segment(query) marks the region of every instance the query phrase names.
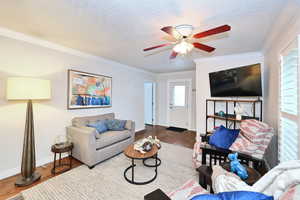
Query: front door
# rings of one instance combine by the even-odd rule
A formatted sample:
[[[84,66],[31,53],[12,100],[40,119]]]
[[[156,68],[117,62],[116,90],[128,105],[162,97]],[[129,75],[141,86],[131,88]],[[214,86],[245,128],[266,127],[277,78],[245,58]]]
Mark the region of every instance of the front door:
[[[169,95],[168,116],[169,126],[177,127],[182,128],[188,128],[189,126],[189,101],[190,85],[190,81],[186,81],[184,80],[182,81],[169,81],[169,85],[168,89]]]

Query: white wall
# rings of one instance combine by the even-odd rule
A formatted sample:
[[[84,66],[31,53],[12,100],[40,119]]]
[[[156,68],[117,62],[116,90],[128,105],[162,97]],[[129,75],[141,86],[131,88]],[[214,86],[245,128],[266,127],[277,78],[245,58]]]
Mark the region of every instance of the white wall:
[[[115,112],[117,118],[126,119],[133,119],[136,123],[136,130],[144,129],[144,82],[155,80],[155,76],[149,73],[98,57],[92,56],[33,38],[22,35],[14,32],[13,37],[41,44],[36,45],[6,37],[0,36],[0,125],[1,129],[0,134],[0,179],[14,174],[20,172],[20,168],[23,138],[25,120],[26,102],[14,102],[5,100],[5,82],[7,77],[12,76],[23,76],[38,77],[51,80],[52,84],[52,97],[50,101],[34,102],[34,118],[35,128],[37,164],[40,165],[52,161],[53,156],[49,149],[53,143],[56,136],[61,134],[65,134],[65,127],[69,125],[73,117]],[[112,97],[112,108],[72,110],[67,110],[67,69],[74,69],[104,75],[111,76],[113,80]],[[5,31],[0,30],[0,35],[4,33]],[[6,31],[6,35],[12,34]],[[53,50],[54,49],[60,49],[63,51]],[[42,46],[48,46],[52,48],[47,48]],[[71,53],[63,53],[62,51]]]
[[[295,40],[300,33],[300,3],[296,1],[290,1],[288,5],[284,8],[279,18],[275,20],[276,22],[275,26],[270,30],[270,34],[264,48],[265,62],[266,69],[265,72],[266,79],[265,86],[265,105],[264,103],[265,118],[266,122],[272,125],[276,130],[276,134],[278,129],[279,111],[279,97],[280,57],[281,52],[294,40]],[[274,162],[270,165],[275,165],[277,161],[277,155],[273,158]],[[274,150],[278,146],[276,142],[273,146]],[[299,150],[300,148],[300,142],[299,144]],[[300,156],[300,150],[299,152],[299,158]]]
[[[168,126],[167,121],[167,92],[168,94],[167,87],[167,82],[168,80],[181,79],[191,79],[192,81],[192,105],[191,109],[192,113],[191,122],[191,130],[195,130],[196,128],[196,90],[195,92],[196,84],[195,86],[196,80],[195,71],[185,71],[183,72],[166,73],[158,74],[157,77],[157,124],[165,126]]]
[[[206,105],[205,103],[207,98],[211,98],[210,96],[209,73],[212,72],[248,65],[252,64],[261,63],[262,72],[264,68],[263,59],[263,55],[259,52],[250,52],[252,53],[247,53],[224,56],[215,57],[211,58],[195,60],[196,64],[196,86],[197,94],[196,98],[197,104],[197,135],[205,134],[206,118]]]

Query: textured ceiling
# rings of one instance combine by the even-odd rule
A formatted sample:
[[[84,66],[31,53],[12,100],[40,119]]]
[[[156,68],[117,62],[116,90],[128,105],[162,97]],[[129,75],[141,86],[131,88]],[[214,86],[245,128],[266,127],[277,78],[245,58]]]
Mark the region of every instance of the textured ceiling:
[[[256,51],[261,49],[270,29],[286,0],[167,0],[53,0],[2,0],[0,8],[0,26],[86,52],[92,54],[100,56],[131,66],[154,72],[168,72],[189,70],[195,67],[191,59],[211,56]],[[185,24],[193,25],[196,33],[219,25],[228,24],[232,26],[232,30],[228,33],[199,40],[206,44],[216,47],[216,51],[210,54],[195,50],[186,57],[180,56],[173,60],[169,60],[170,48],[166,47],[145,53],[141,49],[164,43],[166,34],[160,30],[163,26]]]

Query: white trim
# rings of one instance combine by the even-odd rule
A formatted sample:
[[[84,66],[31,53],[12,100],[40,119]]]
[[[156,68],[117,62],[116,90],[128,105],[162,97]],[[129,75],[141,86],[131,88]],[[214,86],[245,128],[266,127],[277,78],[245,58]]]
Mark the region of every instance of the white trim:
[[[1,36],[21,41],[36,45],[50,49],[58,51],[69,54],[71,55],[94,60],[103,62],[104,61],[108,62],[107,61],[120,65],[120,67],[124,67],[138,72],[142,72],[151,75],[155,76],[157,74],[155,73],[134,67],[130,66],[111,60],[98,56],[87,53],[74,49],[63,46],[55,43],[40,39],[36,37],[31,36],[21,33],[17,32],[4,28],[0,27],[0,36]]]
[[[156,82],[154,81],[145,81],[144,84],[147,83],[151,83],[152,85],[152,103],[153,101],[152,108],[152,125],[156,125],[156,116],[157,118],[156,114],[157,116],[156,112],[157,114],[156,109]],[[145,94],[144,97],[145,99]],[[145,118],[144,121],[145,123]],[[145,113],[145,110],[144,111]]]
[[[279,68],[280,67],[278,75],[279,80],[277,84],[278,84],[278,110],[277,109],[278,115],[277,121],[278,125],[278,153],[277,157],[278,156],[277,160],[280,162],[280,156],[282,135],[281,126],[281,119],[283,115],[283,112],[281,112],[281,83],[282,79],[281,78],[282,72],[282,68],[283,62],[282,64],[283,55],[290,50],[291,50],[293,44],[296,44],[298,49],[298,66],[297,68],[298,72],[297,77],[300,77],[299,63],[300,63],[299,58],[300,60],[300,53],[299,49],[300,45],[300,35],[295,36],[293,39],[286,43],[286,45],[281,48],[279,52],[280,60],[279,58],[280,62]],[[296,122],[297,122],[298,128],[298,141],[300,141],[300,133],[299,129],[300,119],[299,115],[300,105],[300,98],[298,94],[297,98],[298,108],[298,112],[296,116],[292,116],[291,114],[284,114],[284,117]],[[300,142],[298,142],[298,159],[300,159]],[[299,94],[300,84],[299,78],[297,81],[298,91],[297,93]]]
[[[157,118],[157,114],[156,109],[157,111],[156,104],[156,96],[157,86],[156,82],[152,82],[153,86],[153,97],[152,95],[153,99],[153,125],[156,125],[157,124],[156,120]]]
[[[170,72],[158,73],[157,75],[158,77],[162,76],[166,76],[179,75],[189,73],[194,73],[197,71],[195,70],[187,70],[189,71],[184,71],[174,72]]]
[[[191,110],[192,104],[192,79],[168,79],[167,82],[167,121],[167,126],[170,126],[170,114],[169,101],[170,95],[169,97],[170,89],[170,83],[175,82],[187,82],[189,86],[188,97],[188,125],[187,127],[189,131],[191,129],[192,121],[192,114]]]

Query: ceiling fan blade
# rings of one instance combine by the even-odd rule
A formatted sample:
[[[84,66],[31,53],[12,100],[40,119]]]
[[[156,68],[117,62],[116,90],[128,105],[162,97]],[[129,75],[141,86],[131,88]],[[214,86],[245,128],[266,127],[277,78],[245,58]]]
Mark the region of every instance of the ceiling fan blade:
[[[195,38],[201,38],[212,35],[217,34],[231,30],[231,27],[228,25],[225,25],[215,28],[202,32],[198,33],[192,36]]]
[[[179,39],[183,36],[173,27],[171,26],[168,26],[161,28],[161,30],[177,39]]]
[[[171,45],[171,43],[167,43],[163,44],[151,47],[143,49],[143,51],[147,51],[158,48],[166,46]]]
[[[173,51],[172,52],[170,56],[170,60],[171,59],[177,58],[175,57],[179,54],[177,52]]]
[[[193,43],[194,47],[199,49],[202,50],[209,52],[211,52],[215,50],[215,49],[216,48],[212,47],[199,43]]]

